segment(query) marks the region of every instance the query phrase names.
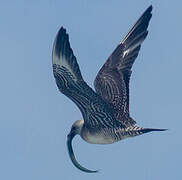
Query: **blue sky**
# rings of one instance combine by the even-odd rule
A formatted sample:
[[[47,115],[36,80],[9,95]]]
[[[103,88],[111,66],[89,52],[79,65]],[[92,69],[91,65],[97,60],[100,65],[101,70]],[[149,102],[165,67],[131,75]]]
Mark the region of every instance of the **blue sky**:
[[[101,0],[97,1],[79,0],[36,0],[28,1],[18,0],[10,1],[1,1],[0,12],[1,23],[0,34],[0,45],[1,53],[0,80],[1,84],[0,103],[1,114],[0,127],[0,179],[7,180],[46,180],[55,179],[63,180],[77,179],[81,180],[120,179],[128,180],[133,179],[147,180],[162,179],[169,180],[182,178],[181,169],[181,154],[182,150],[181,133],[182,122],[181,117],[182,100],[181,95],[182,90],[181,75],[182,62],[181,57],[181,34],[182,30],[181,11],[182,2],[178,1],[148,1],[144,0],[136,1],[125,1],[117,0],[113,1]],[[139,17],[150,4],[154,6],[153,15],[149,27],[149,34],[142,47],[139,55],[134,65],[130,86],[130,108],[131,116],[137,121],[138,125],[145,127],[164,128],[169,128],[168,132],[156,132],[129,139],[110,145],[94,145],[84,142],[79,136],[75,138],[73,144],[78,161],[84,166],[90,169],[101,169],[100,173],[94,174],[86,174],[76,169],[72,164],[68,156],[66,145],[66,137],[70,130],[72,124],[75,120],[82,119],[81,114],[75,104],[58,92],[52,72],[51,57],[52,45],[58,29],[62,26],[66,28],[70,36],[71,45],[76,56],[85,81],[92,87],[95,76],[105,61],[123,37]]]

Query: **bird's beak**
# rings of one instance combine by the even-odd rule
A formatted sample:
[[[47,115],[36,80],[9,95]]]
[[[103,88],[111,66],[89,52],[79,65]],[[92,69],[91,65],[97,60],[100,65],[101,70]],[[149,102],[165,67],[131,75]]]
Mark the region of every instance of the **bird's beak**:
[[[82,171],[89,173],[94,173],[99,171],[94,171],[87,169],[83,167],[76,161],[72,147],[72,141],[76,134],[74,132],[70,132],[67,137],[67,145],[69,156],[72,162],[75,166],[76,167]]]

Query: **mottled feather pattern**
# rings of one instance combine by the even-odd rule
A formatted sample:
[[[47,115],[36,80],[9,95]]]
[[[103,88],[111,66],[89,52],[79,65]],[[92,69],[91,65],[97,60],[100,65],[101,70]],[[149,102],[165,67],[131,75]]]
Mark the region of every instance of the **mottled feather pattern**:
[[[85,126],[94,128],[99,126],[99,123],[103,127],[119,126],[123,128],[133,126],[137,123],[129,116],[129,82],[131,74],[131,69],[140,49],[141,44],[147,35],[147,29],[149,21],[151,17],[151,13],[152,7],[149,7],[117,47],[108,59],[101,69],[96,77],[94,84],[97,94],[92,90],[83,79],[80,71],[79,66],[71,48],[68,35],[63,27],[59,30],[54,43],[53,50],[53,70],[57,85],[60,91],[72,100],[79,108],[82,113],[83,117],[85,121]]]
[[[80,71],[79,66],[71,48],[68,35],[63,27],[59,31],[56,37],[53,48],[53,70],[57,85],[60,91],[72,100],[79,108],[82,113],[85,123],[84,125],[92,129],[99,128],[110,128],[119,127],[125,129],[129,127],[134,127],[136,123],[129,115],[129,83],[131,75],[131,69],[134,62],[138,54],[141,47],[141,44],[146,37],[148,32],[147,29],[151,15],[152,7],[149,7],[121,42],[114,51],[103,66],[99,72],[96,78],[94,83],[97,94],[92,90],[83,79]]]
[[[54,44],[53,53],[53,69],[55,80],[56,78],[56,83],[60,91],[72,100],[78,107],[82,113],[83,117],[85,121],[85,126],[96,129],[98,127],[110,127],[117,126],[119,122],[115,121],[112,111],[109,105],[97,94],[91,89],[83,79],[77,63],[76,59],[70,46],[68,36],[64,28],[61,28],[58,33],[55,40]]]
[[[91,89],[83,79],[76,59],[71,48],[68,35],[63,27],[59,30],[54,43],[52,56],[53,68],[54,77],[59,90],[76,104],[82,113],[83,118],[82,120],[78,120],[73,124],[70,132],[67,137],[67,145],[70,158],[73,164],[82,171],[89,173],[93,173],[97,172],[83,167],[76,160],[72,147],[72,140],[78,133],[86,142],[94,144],[110,144],[129,137],[132,137],[153,131],[163,131],[167,129],[161,129],[143,128],[136,126],[136,122],[130,117],[129,108],[129,84],[132,71],[132,67],[139,52],[142,44],[148,33],[147,28],[152,15],[152,6],[150,6],[143,14],[110,56],[100,70],[94,82],[96,92]]]
[[[152,9],[151,5],[143,14],[129,32],[123,39],[120,44],[119,44],[111,55],[101,69],[95,79],[94,84],[97,93],[101,95],[103,99],[112,105],[116,109],[115,114],[116,120],[121,122],[123,126],[133,126],[136,122],[130,117],[129,110],[129,83],[132,71],[131,69],[135,60],[138,55],[142,43],[146,37],[148,33],[147,28],[152,15],[151,13]]]

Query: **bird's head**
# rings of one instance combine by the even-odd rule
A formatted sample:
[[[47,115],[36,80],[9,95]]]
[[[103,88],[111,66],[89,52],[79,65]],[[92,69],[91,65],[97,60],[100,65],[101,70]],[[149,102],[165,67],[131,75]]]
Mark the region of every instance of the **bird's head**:
[[[78,134],[79,134],[80,136],[81,132],[84,122],[84,120],[78,120],[74,122],[71,128],[71,130],[69,134],[67,135],[70,136],[74,136]]]
[[[76,120],[78,121],[74,121],[76,122],[72,125],[71,130],[67,137],[67,146],[69,155],[71,160],[76,167],[82,171],[90,173],[94,173],[98,171],[93,171],[85,168],[79,164],[75,158],[72,146],[72,141],[75,135],[79,134],[80,136],[82,128],[84,124],[84,120]]]

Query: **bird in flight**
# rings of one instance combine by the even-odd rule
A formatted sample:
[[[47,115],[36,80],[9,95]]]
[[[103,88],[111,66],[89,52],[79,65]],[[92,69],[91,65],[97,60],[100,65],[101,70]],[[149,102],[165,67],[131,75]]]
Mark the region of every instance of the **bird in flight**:
[[[142,44],[148,33],[147,29],[152,16],[151,12],[153,6],[149,6],[128,33],[119,44],[107,60],[98,73],[94,82],[95,91],[90,87],[87,84],[82,77],[78,63],[69,42],[69,37],[65,30],[62,26],[57,34],[53,47],[52,58],[53,68],[53,72],[59,91],[69,98],[77,105],[81,112],[84,120],[78,120],[72,124],[71,130],[67,137],[67,144],[69,155],[74,165],[79,169],[85,172],[91,173],[98,172],[96,171],[87,169],[80,165],[75,158],[72,146],[72,140],[78,133],[86,142],[94,144],[110,144],[121,140],[125,138],[136,136],[153,131],[163,131],[167,129],[144,128],[137,126],[135,120],[130,116],[129,109],[129,82],[132,71],[131,70],[133,64],[138,54]]]

